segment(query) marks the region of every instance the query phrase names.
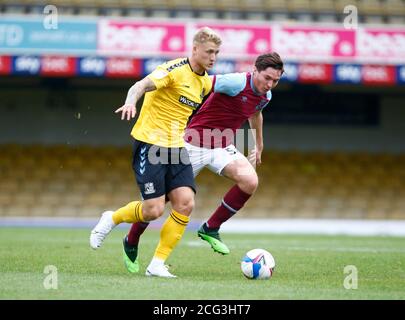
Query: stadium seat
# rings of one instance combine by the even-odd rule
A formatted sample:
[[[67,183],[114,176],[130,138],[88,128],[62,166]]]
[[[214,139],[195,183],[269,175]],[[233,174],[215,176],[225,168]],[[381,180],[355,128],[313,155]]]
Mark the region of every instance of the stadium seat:
[[[358,12],[360,15],[378,17],[382,17],[383,9],[384,11],[383,6],[380,0],[358,0]]]
[[[98,5],[100,9],[99,14],[105,16],[110,17],[114,17],[123,16],[124,14],[124,8],[120,6],[120,2],[117,0],[99,0]]]
[[[91,16],[95,16],[99,15],[100,11],[100,9],[98,1],[94,0],[71,0],[75,2],[75,6],[77,11],[79,15]]]
[[[262,0],[240,0],[240,6],[239,4],[240,9],[246,12],[252,11],[255,12],[263,12],[265,8],[264,7],[264,1]]]
[[[32,207],[31,210],[31,215],[34,217],[46,217],[53,216],[57,215],[55,213],[57,209],[57,207],[55,206],[53,206],[48,203],[44,204],[38,204]],[[68,216],[70,215],[65,215]]]
[[[169,0],[169,7],[173,10],[179,10],[186,9],[191,10],[193,7],[193,5],[191,1],[185,0]]]
[[[334,0],[312,0],[310,3],[312,12],[316,17],[316,21],[323,22],[335,22],[337,21],[337,17],[335,13],[334,4]]]
[[[147,13],[145,3],[144,5],[145,0],[119,0],[120,6],[123,10],[123,14],[127,16],[132,18],[141,17],[146,17]]]
[[[264,0],[264,6],[267,11],[271,12],[275,11],[280,12],[286,12],[288,11],[288,7],[287,0]]]
[[[22,3],[17,3],[14,1],[3,1],[0,4],[3,8],[3,12],[6,14],[17,14],[17,15],[26,13],[26,6]],[[1,6],[0,8],[1,10]]]
[[[320,218],[397,219],[405,219],[405,155],[360,153],[276,151],[265,151],[262,156],[263,164],[257,168],[260,183],[256,193],[242,210],[239,217]],[[71,147],[64,145],[41,146],[37,145],[26,147],[11,144],[0,146],[0,215],[5,216],[13,215],[54,216],[72,215],[77,216],[96,216],[108,209],[116,209],[131,201],[141,199],[130,164],[131,154],[131,147],[99,147],[81,146]],[[230,181],[222,178],[204,169],[196,179],[197,190],[195,211],[192,215],[198,218],[206,218],[216,209],[225,193],[234,184]]]
[[[358,0],[334,0],[334,8],[336,13],[341,15],[344,14],[344,8],[350,5],[351,6],[353,6],[357,8],[359,7],[358,4]]]
[[[287,2],[287,7],[290,13],[296,20],[305,22],[306,21],[313,21],[313,12],[311,8],[310,0],[291,0]]]
[[[50,3],[45,4],[44,6],[45,8],[45,5],[50,4],[56,6],[58,15],[74,15],[76,10],[75,9],[75,2],[72,0],[55,0]]]
[[[403,0],[386,0],[385,6],[384,4],[382,13],[386,18],[387,23],[391,24],[395,24],[402,25],[405,23],[405,4]]]
[[[288,0],[227,0],[221,1],[205,0],[188,1],[184,0],[87,0],[55,0],[52,4],[57,6],[58,14],[65,15],[77,14],[84,15],[99,15],[115,17],[119,16],[138,17],[176,17],[191,18],[196,17],[210,19],[230,19],[265,20],[269,18],[273,21],[305,21],[334,22],[343,21],[346,15],[342,10],[348,5],[354,5],[358,10],[359,22],[378,23],[382,22],[402,24],[405,18],[405,6],[402,0]],[[0,4],[2,4],[2,12],[7,13],[43,15],[44,6],[49,4],[45,1],[23,0],[18,1],[2,0]]]
[[[195,10],[199,11],[203,10],[210,11],[216,11],[216,7],[217,1],[213,0],[196,0],[192,2],[192,8]]]
[[[169,14],[169,10],[168,12],[170,6],[169,4],[169,0],[149,0],[144,2],[144,5],[146,9],[159,11],[159,10],[163,11],[167,11]]]
[[[4,216],[15,217],[22,217],[31,216],[31,213],[32,207],[28,205],[24,204],[14,204],[4,208],[3,212]]]

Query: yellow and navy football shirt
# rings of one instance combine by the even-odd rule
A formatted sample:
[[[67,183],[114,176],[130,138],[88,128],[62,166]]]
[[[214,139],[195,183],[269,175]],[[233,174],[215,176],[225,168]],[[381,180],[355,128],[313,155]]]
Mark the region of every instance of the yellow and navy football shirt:
[[[185,128],[191,113],[200,106],[204,97],[211,91],[212,84],[208,75],[205,71],[203,75],[197,75],[192,69],[187,58],[180,58],[165,63],[157,67],[148,77],[155,85],[157,89],[146,93],[141,112],[138,119],[133,128],[131,134],[136,139],[151,144],[163,147],[184,147],[184,142],[183,138]]]

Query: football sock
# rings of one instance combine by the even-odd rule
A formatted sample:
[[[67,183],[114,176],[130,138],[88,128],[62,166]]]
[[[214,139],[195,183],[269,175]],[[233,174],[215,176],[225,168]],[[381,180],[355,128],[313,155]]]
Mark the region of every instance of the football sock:
[[[184,232],[189,221],[189,217],[185,215],[179,213],[174,210],[172,210],[169,216],[166,220],[161,229],[160,236],[160,241],[153,257],[165,261],[168,257],[179,241],[181,239]]]
[[[115,224],[119,224],[123,222],[131,223],[140,222],[145,222],[143,218],[142,211],[142,202],[140,201],[135,201],[131,202],[125,206],[119,209],[114,212],[112,218]]]
[[[219,229],[222,223],[226,221],[237,212],[237,211],[241,209],[251,196],[251,195],[246,193],[240,189],[236,184],[230,189],[224,197],[221,204],[211,216],[207,222],[207,227],[211,229]]]
[[[159,258],[153,257],[150,263],[150,266],[153,266],[164,265],[164,260],[163,260]]]
[[[138,222],[133,224],[132,224],[131,228],[127,236],[127,243],[132,246],[137,246],[139,242],[139,239],[140,237],[148,226],[150,224],[147,222]]]

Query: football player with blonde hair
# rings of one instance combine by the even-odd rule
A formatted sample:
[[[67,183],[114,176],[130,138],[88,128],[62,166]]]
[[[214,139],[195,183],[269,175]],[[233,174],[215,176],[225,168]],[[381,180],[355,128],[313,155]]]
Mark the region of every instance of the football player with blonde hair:
[[[114,227],[121,223],[147,223],[160,217],[164,212],[166,199],[170,201],[172,209],[161,230],[160,241],[153,258],[146,271],[146,276],[175,277],[168,270],[164,263],[181,238],[189,221],[189,217],[194,207],[194,199],[195,187],[192,167],[189,161],[187,151],[184,147],[184,132],[189,118],[193,111],[199,108],[205,96],[210,93],[213,84],[206,71],[211,69],[216,61],[221,43],[220,37],[207,26],[198,30],[194,36],[191,56],[187,58],[181,58],[169,61],[159,66],[150,74],[143,79],[135,83],[129,90],[124,105],[117,109],[115,113],[121,113],[121,119],[131,120],[136,114],[136,103],[145,94],[144,100],[140,114],[132,130],[131,135],[134,139],[132,167],[135,173],[136,180],[141,192],[142,201],[133,201],[115,211],[107,211],[103,213],[98,223],[93,229],[90,236],[90,244],[93,249],[99,248],[106,237]]]

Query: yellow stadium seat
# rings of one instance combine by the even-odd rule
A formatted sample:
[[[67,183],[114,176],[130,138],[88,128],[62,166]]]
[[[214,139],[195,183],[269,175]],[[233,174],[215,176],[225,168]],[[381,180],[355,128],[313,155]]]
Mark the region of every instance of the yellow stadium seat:
[[[370,15],[368,14],[375,15],[381,15],[384,7],[380,1],[381,0],[358,0],[358,6],[359,14],[364,15]]]
[[[261,12],[265,10],[264,5],[264,1],[262,0],[240,0],[240,9],[246,12],[252,11],[257,12]]]
[[[34,217],[40,217],[55,216],[55,206],[53,206],[49,204],[37,204],[31,207],[31,215]]]
[[[32,207],[26,204],[20,204],[16,203],[18,204],[13,204],[6,207],[3,213],[5,216],[14,217],[19,217],[30,216],[31,214],[31,209]]]
[[[359,7],[358,4],[358,0],[336,0],[334,1],[335,7],[335,12],[338,14],[344,14],[344,8],[350,5],[351,6],[353,6],[357,8]]]
[[[266,10],[270,12],[275,11],[288,11],[288,5],[287,0],[264,0],[264,6]]]
[[[334,0],[313,0],[311,1],[310,2],[310,6],[313,11],[317,13],[322,13],[333,12],[334,10]]]
[[[378,154],[367,153],[278,151],[270,150],[263,153],[263,164],[257,168],[259,179],[259,186],[255,194],[242,210],[240,217],[350,218],[383,219],[404,219],[405,197],[405,156],[384,153]],[[141,199],[131,165],[131,148],[110,146],[100,147],[81,146],[71,147],[65,145],[47,146],[32,145],[24,147],[13,144],[0,146],[1,157],[0,162],[0,215],[51,215],[98,216],[107,209],[116,209],[132,201]],[[204,169],[196,179],[197,191],[194,216],[206,218],[219,206],[222,198],[234,183]],[[24,158],[31,159],[23,162]]]

